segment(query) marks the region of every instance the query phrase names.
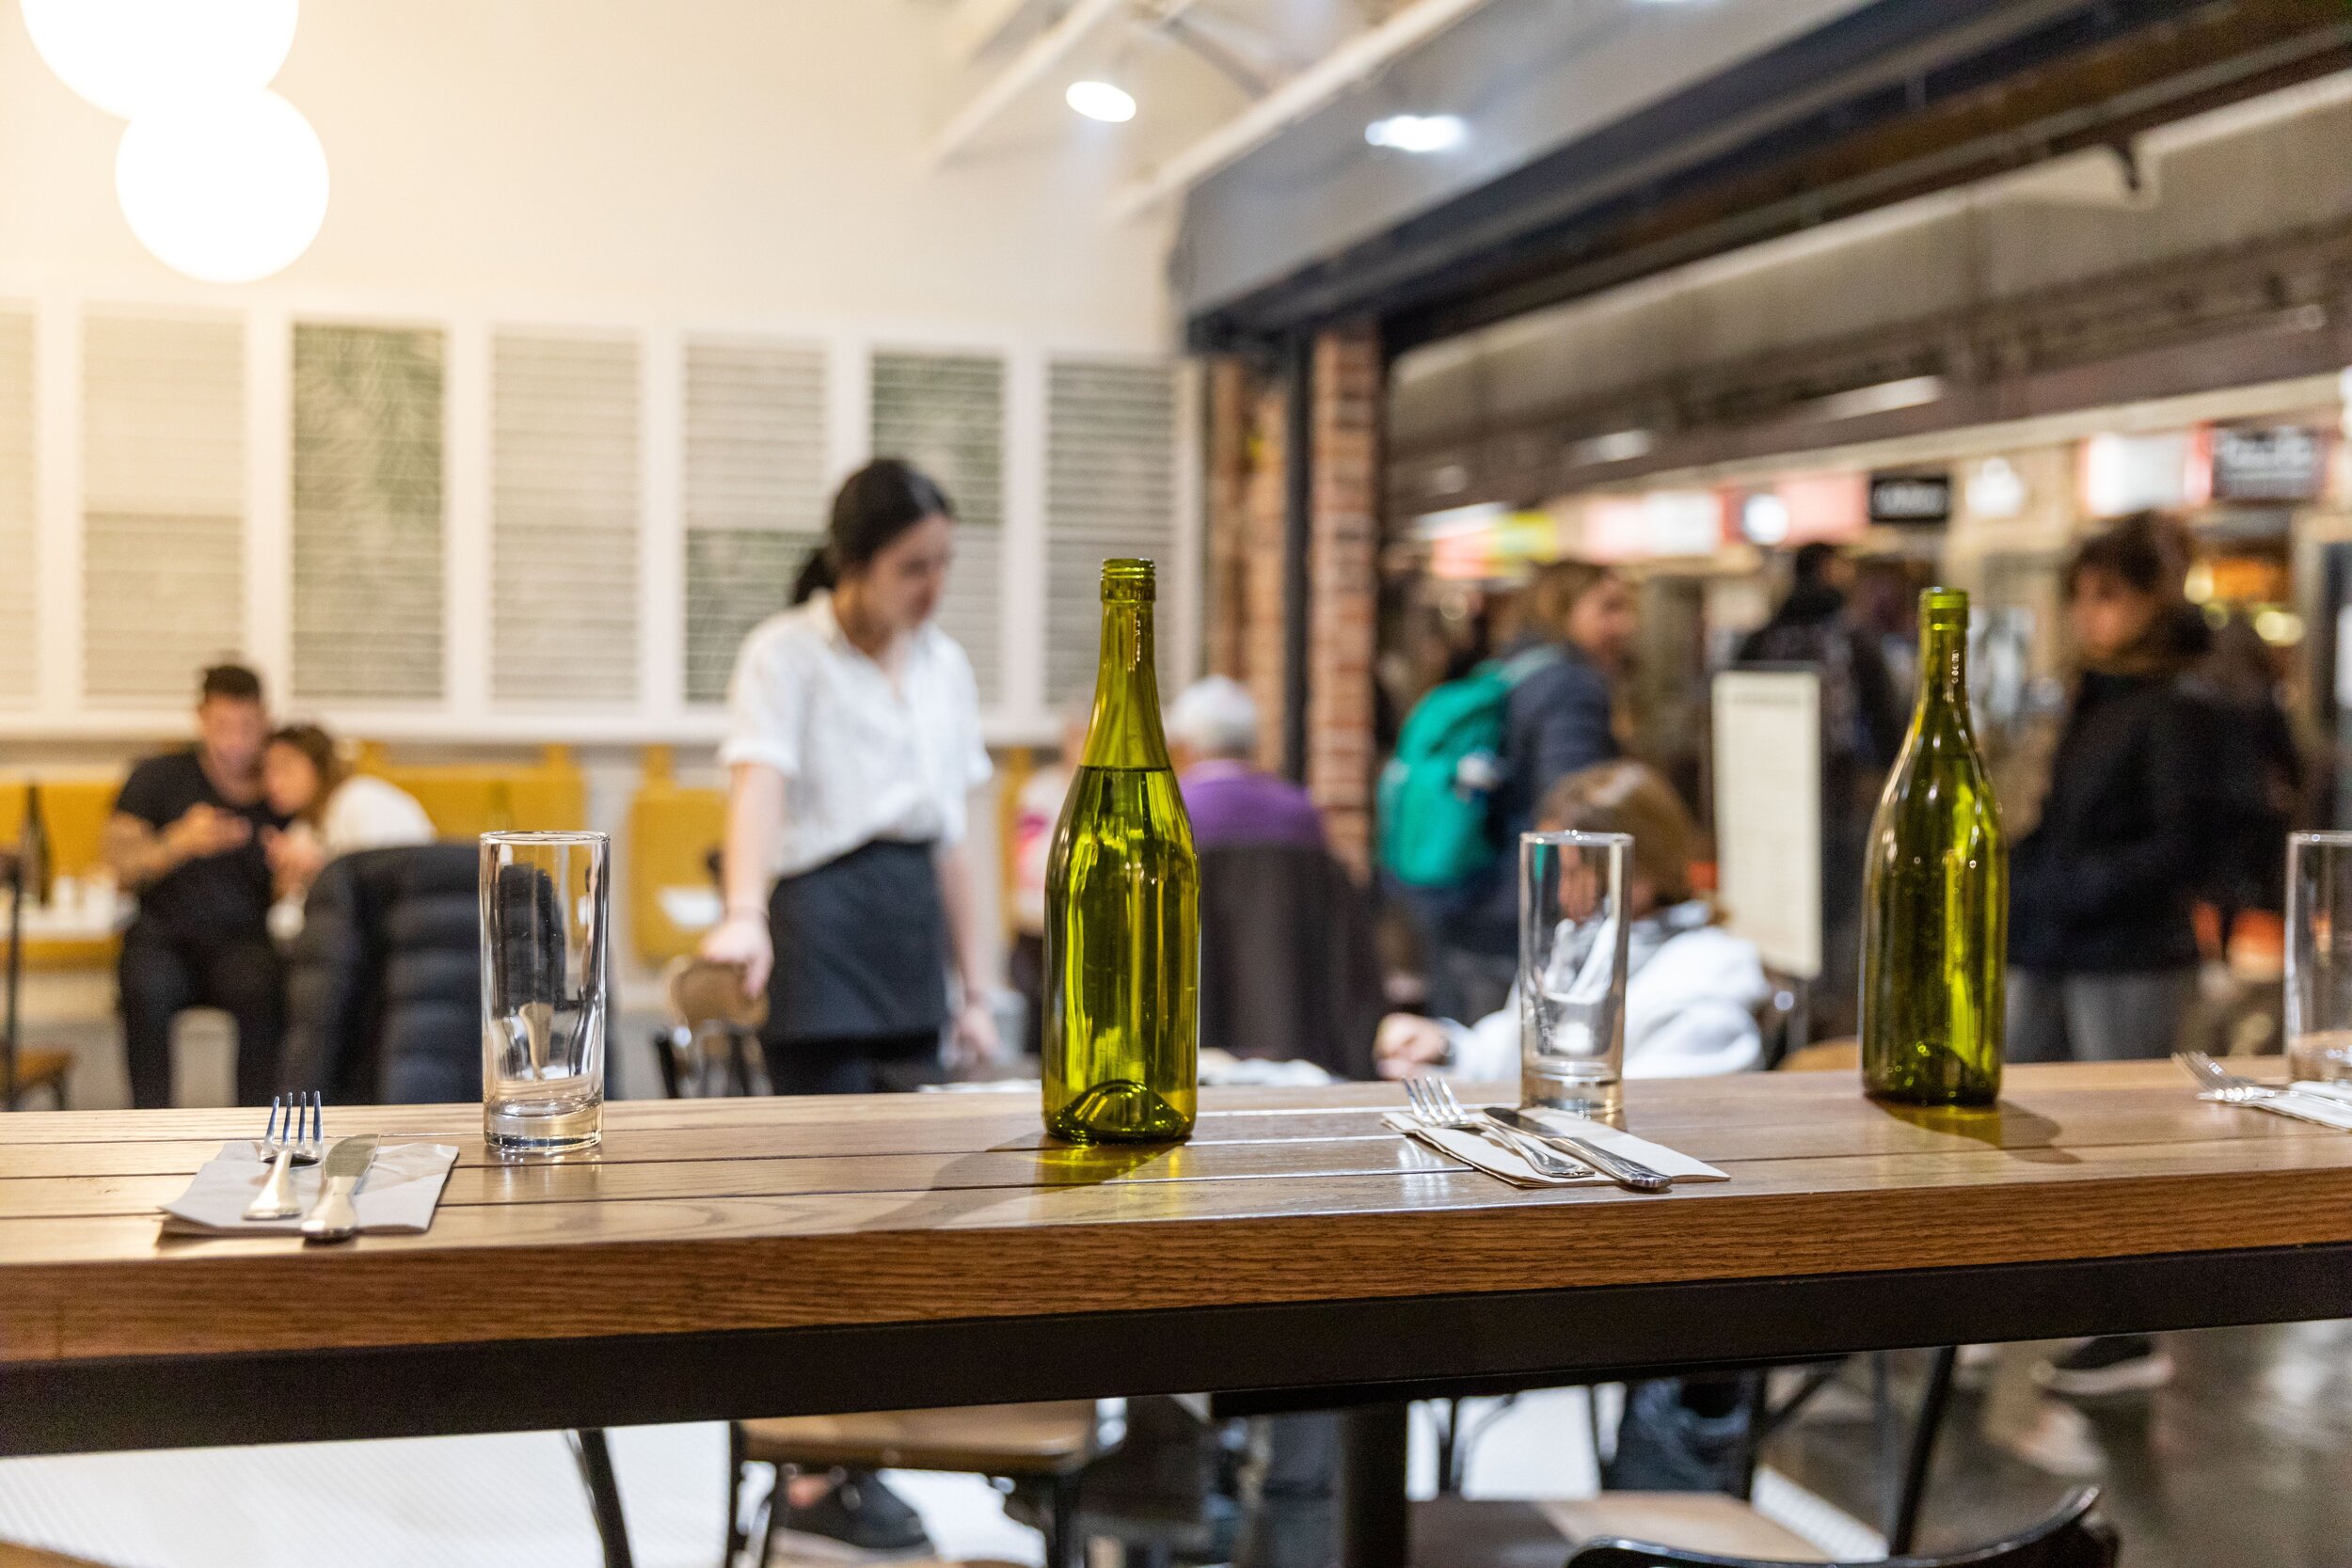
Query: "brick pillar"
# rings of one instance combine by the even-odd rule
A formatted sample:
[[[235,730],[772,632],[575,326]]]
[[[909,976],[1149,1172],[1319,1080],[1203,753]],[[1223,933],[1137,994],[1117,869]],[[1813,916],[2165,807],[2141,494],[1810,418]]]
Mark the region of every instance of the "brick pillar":
[[[1277,381],[1261,388],[1250,404],[1250,435],[1239,581],[1239,678],[1251,689],[1260,712],[1259,766],[1279,773],[1284,767],[1284,716],[1287,699],[1285,542],[1286,519],[1286,399],[1284,388]]]
[[[1377,579],[1379,436],[1383,367],[1376,328],[1356,325],[1324,332],[1315,339],[1311,377],[1307,788],[1324,812],[1335,852],[1360,876],[1368,874],[1371,857]]]
[[[1212,357],[1207,368],[1205,510],[1207,514],[1204,671],[1236,679],[1248,678],[1247,616],[1255,420],[1253,388],[1247,364],[1237,356]]]

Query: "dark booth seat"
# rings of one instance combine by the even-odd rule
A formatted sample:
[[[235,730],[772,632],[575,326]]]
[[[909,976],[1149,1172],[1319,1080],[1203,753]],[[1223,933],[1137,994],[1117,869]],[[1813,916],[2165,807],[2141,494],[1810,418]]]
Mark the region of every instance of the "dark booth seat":
[[[1311,1061],[1343,1079],[1373,1078],[1373,1046],[1383,1006],[1382,975],[1368,897],[1343,866],[1322,847],[1277,843],[1214,845],[1200,851],[1202,940],[1200,1041],[1244,1058],[1294,1058]]]
[[[319,875],[307,900],[304,927],[290,955],[286,1087],[323,1090],[330,1103],[449,1103],[480,1099],[478,848],[468,842],[358,851],[332,862]]]

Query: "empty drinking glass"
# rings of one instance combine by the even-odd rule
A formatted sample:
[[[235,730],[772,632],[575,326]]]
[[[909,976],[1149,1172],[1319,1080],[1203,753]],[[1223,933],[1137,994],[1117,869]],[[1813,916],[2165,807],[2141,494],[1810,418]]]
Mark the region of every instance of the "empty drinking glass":
[[[593,1148],[600,1139],[604,1087],[609,912],[607,835],[595,832],[492,832],[481,837],[480,910],[485,1140],[494,1154],[553,1154]]]
[[[1613,1116],[1620,1106],[1624,1039],[1623,1008],[1629,937],[1623,899],[1632,840],[1627,833],[1525,832],[1520,845],[1520,956],[1518,993],[1522,1030],[1523,1101],[1597,1117]]]
[[[2292,1077],[2302,1080],[2352,1080],[2352,832],[2296,832],[2289,837],[2284,1002],[2286,1049]]]

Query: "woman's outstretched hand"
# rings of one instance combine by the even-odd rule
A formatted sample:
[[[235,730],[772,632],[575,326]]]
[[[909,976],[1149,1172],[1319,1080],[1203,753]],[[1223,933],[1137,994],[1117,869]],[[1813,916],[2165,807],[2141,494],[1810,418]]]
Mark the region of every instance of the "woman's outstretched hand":
[[[750,912],[730,913],[706,934],[699,946],[700,957],[712,961],[739,966],[742,972],[746,997],[757,997],[765,991],[773,962],[772,940],[767,919]]]
[[[993,1010],[985,994],[967,993],[955,1018],[949,1044],[949,1060],[954,1067],[967,1069],[981,1067],[996,1060],[1001,1053],[1001,1043]]]

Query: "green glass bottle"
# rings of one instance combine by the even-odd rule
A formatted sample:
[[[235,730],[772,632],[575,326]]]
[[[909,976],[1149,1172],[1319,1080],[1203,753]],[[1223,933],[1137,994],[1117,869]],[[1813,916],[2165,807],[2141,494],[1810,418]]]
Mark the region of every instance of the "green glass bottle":
[[[1953,589],[1929,589],[1920,596],[1920,690],[1906,739],[1874,816],[1866,878],[1860,1021],[1861,1055],[1866,1092],[1887,1101],[1930,1106],[1991,1105],[1999,1092],[2003,1057],[2008,846],[1973,733],[1965,685],[1968,595]]]
[[[1085,747],[1059,820],[1047,866],[1043,1015],[1043,1117],[1050,1133],[1075,1142],[1167,1142],[1189,1137],[1196,1115],[1200,954],[1199,866],[1190,829],[1164,737],[1154,664],[1152,563],[1113,559],[1103,566],[1103,621],[1096,690]]]

